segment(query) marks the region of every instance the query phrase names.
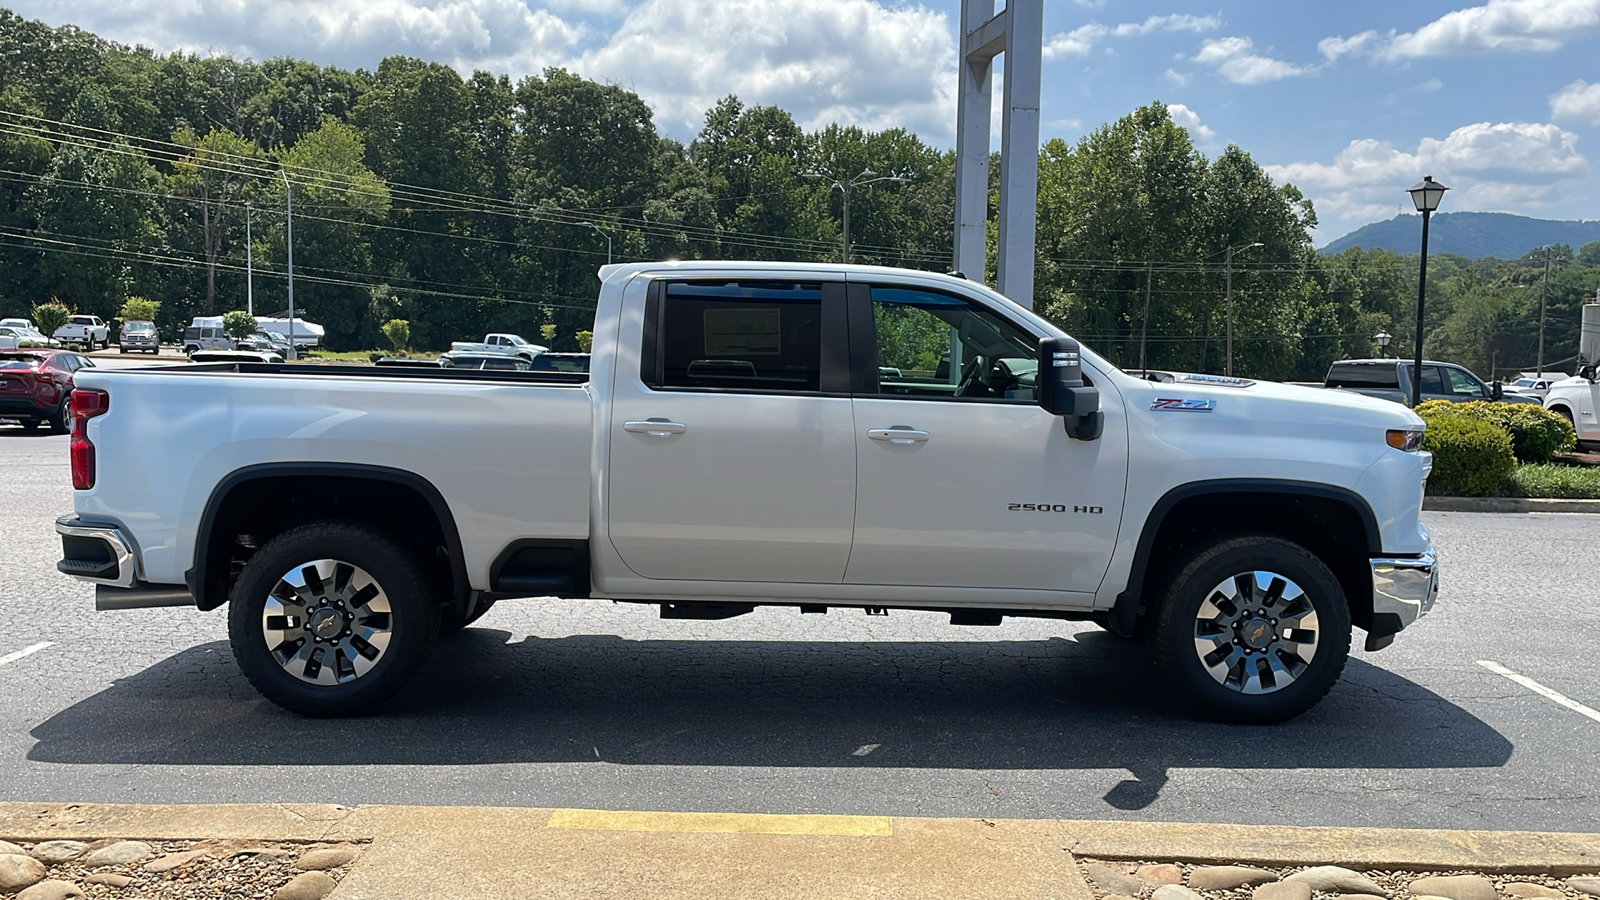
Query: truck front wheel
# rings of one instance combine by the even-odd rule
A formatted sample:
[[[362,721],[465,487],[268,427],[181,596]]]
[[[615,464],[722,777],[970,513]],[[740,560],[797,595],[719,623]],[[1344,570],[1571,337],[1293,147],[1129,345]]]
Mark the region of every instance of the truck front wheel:
[[[329,717],[368,714],[395,694],[430,654],[439,630],[439,605],[426,586],[432,583],[411,555],[388,535],[362,525],[326,522],[292,528],[272,539],[253,556],[240,575],[229,610],[230,644],[241,670],[261,694],[278,705],[306,716]]]
[[[1163,597],[1151,633],[1157,664],[1200,713],[1215,720],[1251,724],[1277,723],[1296,716],[1317,704],[1339,678],[1348,657],[1352,629],[1347,601],[1339,582],[1325,564],[1304,547],[1273,535],[1245,535],[1218,540],[1195,551],[1177,569]]]

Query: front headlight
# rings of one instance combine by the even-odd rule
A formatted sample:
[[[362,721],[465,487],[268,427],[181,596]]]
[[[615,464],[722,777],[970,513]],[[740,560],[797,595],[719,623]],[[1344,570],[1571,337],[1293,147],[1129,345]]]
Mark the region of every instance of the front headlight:
[[[1389,446],[1407,452],[1416,452],[1421,450],[1426,429],[1424,425],[1412,428],[1402,429],[1391,429],[1386,432],[1386,441]]]

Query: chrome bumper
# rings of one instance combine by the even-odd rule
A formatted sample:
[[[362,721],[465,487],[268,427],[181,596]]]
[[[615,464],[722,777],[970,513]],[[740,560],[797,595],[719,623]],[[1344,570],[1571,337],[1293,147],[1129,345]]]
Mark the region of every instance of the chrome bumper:
[[[1415,557],[1371,558],[1373,614],[1366,645],[1367,650],[1381,649],[1391,643],[1394,635],[1408,626],[1432,609],[1438,594],[1438,571],[1436,551],[1430,541],[1424,552]]]
[[[117,526],[87,522],[71,515],[58,518],[55,530],[63,537],[64,557],[57,565],[58,571],[91,584],[130,588],[139,583],[136,558],[131,542]]]

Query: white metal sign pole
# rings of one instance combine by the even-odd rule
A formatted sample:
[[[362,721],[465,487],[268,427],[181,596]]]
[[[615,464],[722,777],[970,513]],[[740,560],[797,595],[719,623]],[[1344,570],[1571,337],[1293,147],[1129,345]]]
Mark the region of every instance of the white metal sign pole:
[[[994,0],[963,0],[958,96],[955,238],[954,243],[954,270],[979,283],[986,281],[988,200],[990,155],[993,54],[972,56],[969,41],[993,16]]]

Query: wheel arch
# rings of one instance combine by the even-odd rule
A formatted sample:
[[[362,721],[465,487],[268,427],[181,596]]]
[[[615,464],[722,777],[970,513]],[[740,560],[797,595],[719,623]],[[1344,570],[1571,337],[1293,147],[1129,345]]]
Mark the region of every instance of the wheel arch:
[[[445,554],[444,576],[452,603],[463,608],[470,592],[462,544],[453,514],[439,489],[421,475],[397,468],[353,463],[304,462],[258,464],[235,470],[219,481],[206,501],[196,534],[194,563],[184,577],[200,610],[211,610],[226,604],[235,575],[235,542],[242,534],[238,529],[253,521],[265,522],[272,534],[317,518],[367,522],[393,532],[400,523],[400,536],[423,542],[436,541]],[[265,513],[256,505],[263,494],[279,502]],[[309,503],[325,502],[315,515],[306,515]],[[353,512],[348,507],[364,503],[368,505]],[[320,512],[324,508],[337,512],[333,516]]]
[[[1300,543],[1323,558],[1343,586],[1354,624],[1365,629],[1371,622],[1371,576],[1368,559],[1381,552],[1381,533],[1371,505],[1355,491],[1334,485],[1281,479],[1218,479],[1185,484],[1168,491],[1152,507],[1141,530],[1125,589],[1119,595],[1108,619],[1113,631],[1132,637],[1159,590],[1160,581],[1189,547],[1215,536],[1252,531],[1266,531]]]

